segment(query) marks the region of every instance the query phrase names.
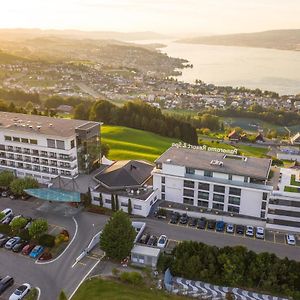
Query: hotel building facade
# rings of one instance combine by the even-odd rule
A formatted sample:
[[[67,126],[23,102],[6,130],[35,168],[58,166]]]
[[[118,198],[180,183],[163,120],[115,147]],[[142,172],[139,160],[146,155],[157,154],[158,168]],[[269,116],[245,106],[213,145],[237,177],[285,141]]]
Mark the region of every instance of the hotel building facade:
[[[95,163],[100,161],[100,123],[88,121],[66,119],[54,118],[42,116],[21,114],[16,113],[0,112],[0,169],[12,170],[16,176],[21,177],[30,176],[35,178],[41,183],[46,183],[58,176],[70,178],[74,177],[81,173],[89,173],[92,169]]]

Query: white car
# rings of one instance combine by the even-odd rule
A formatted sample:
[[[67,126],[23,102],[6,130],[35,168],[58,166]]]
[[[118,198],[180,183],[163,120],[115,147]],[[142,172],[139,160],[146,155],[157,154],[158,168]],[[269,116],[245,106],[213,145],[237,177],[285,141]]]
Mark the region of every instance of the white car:
[[[263,227],[257,227],[256,230],[256,238],[259,239],[264,239],[265,236],[264,229]]]
[[[161,235],[158,240],[157,245],[157,247],[161,248],[165,248],[167,244],[168,240],[166,235]]]
[[[28,283],[24,283],[15,290],[13,294],[9,297],[9,300],[19,300],[24,299],[24,298],[29,292],[31,288],[31,287]]]
[[[246,229],[246,236],[253,237],[254,235],[254,227],[252,226],[247,226]]]
[[[0,212],[4,214],[4,216],[0,221],[1,222],[11,215],[13,214],[12,209],[8,208],[5,209]]]
[[[290,245],[294,245],[292,246],[296,245],[296,243],[295,236],[290,234],[287,234],[286,236],[287,244]]]
[[[232,224],[227,224],[226,228],[226,232],[229,233],[234,233],[234,225]]]

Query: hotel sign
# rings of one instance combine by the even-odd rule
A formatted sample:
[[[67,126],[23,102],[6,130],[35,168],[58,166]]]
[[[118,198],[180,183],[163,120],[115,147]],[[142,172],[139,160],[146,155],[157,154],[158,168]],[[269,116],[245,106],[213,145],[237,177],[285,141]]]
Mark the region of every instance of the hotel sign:
[[[209,147],[205,145],[198,145],[198,146],[180,142],[178,143],[172,143],[172,147],[181,148],[192,149],[196,150],[205,151],[215,152],[227,154],[236,155],[238,154],[238,149],[236,148],[232,149],[228,149],[213,147]]]

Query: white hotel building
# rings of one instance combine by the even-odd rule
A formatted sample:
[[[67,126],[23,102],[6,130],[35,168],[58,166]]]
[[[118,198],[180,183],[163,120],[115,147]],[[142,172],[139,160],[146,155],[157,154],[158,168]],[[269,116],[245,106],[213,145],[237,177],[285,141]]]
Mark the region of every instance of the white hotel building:
[[[99,160],[99,154],[95,155],[96,151],[91,151],[96,147],[100,147],[100,124],[96,122],[55,118],[33,115],[20,114],[16,113],[0,112],[0,168],[11,170],[19,177],[32,176],[42,183],[48,182],[53,178],[59,176],[69,178],[75,177],[80,173],[88,173],[92,168],[94,163]]]

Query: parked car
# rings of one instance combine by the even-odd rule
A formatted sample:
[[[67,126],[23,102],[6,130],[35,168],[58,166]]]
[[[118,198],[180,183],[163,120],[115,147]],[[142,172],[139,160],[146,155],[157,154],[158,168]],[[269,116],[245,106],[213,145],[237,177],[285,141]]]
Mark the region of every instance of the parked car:
[[[170,221],[171,224],[177,224],[179,220],[180,216],[180,214],[176,212],[175,212],[173,213],[172,213]]]
[[[37,245],[37,247],[36,245],[30,253],[29,256],[32,258],[36,258],[44,251],[44,247],[40,245]]]
[[[1,194],[1,196],[5,198],[9,196],[9,192],[7,191],[3,191]]]
[[[206,219],[202,217],[202,218],[199,219],[197,224],[197,228],[200,229],[205,229],[206,227],[206,223],[207,223]]]
[[[161,248],[165,248],[167,244],[168,240],[166,235],[161,235],[158,240],[157,245],[157,247]]]
[[[41,261],[46,261],[52,259],[52,254],[48,251],[43,253],[42,253],[40,257],[37,259]]]
[[[265,235],[265,232],[263,227],[257,227],[256,229],[256,233],[255,235],[257,239],[264,239]]]
[[[3,278],[0,281],[0,295],[11,286],[14,284],[14,280],[11,276],[7,276]]]
[[[217,221],[216,224],[216,231],[221,232],[223,232],[225,228],[225,223],[222,221]]]
[[[23,284],[17,288],[9,298],[9,300],[20,300],[25,298],[25,297],[29,292],[31,288],[30,284],[26,283]]]
[[[246,228],[242,225],[236,225],[236,233],[242,235],[244,235],[245,229]]]
[[[12,194],[8,197],[12,200],[13,200],[17,199],[16,195]]]
[[[2,209],[2,214],[3,212],[4,216],[0,221],[1,222],[9,216],[13,214],[12,209],[8,208],[7,208],[3,210]]]
[[[139,242],[143,244],[147,244],[148,241],[150,237],[150,234],[146,233],[141,236],[143,237],[141,237]]]
[[[160,209],[155,212],[155,216],[160,219],[166,219],[167,217],[167,211],[163,209]]]
[[[196,227],[197,225],[198,220],[195,218],[191,218],[188,223],[188,226],[192,227]]]
[[[180,217],[179,222],[180,224],[184,224],[183,225],[188,223],[188,219],[189,219],[187,214],[185,213]]]
[[[17,236],[15,237],[14,237],[10,239],[6,242],[5,247],[6,249],[11,250],[21,239],[21,238]]]
[[[27,244],[22,250],[22,254],[25,255],[29,255],[30,253],[36,245],[34,244]]]
[[[234,233],[234,225],[232,224],[227,224],[226,228],[226,232],[229,233]]]
[[[1,239],[0,237],[0,247],[3,247],[6,243],[11,237],[9,236],[4,235]]]
[[[26,241],[22,241],[22,240],[20,241],[12,247],[12,251],[17,253],[20,252],[21,252],[21,250],[29,243]]]
[[[2,221],[2,224],[9,224],[12,220],[14,217],[14,215],[12,214],[8,216]]]
[[[214,220],[208,220],[207,223],[207,228],[211,230],[215,230],[216,225],[216,221]]]
[[[253,226],[249,226],[249,224],[246,228],[246,236],[253,237],[254,235],[254,227]]]
[[[291,234],[287,234],[286,237],[287,244],[290,245],[294,246],[296,245],[296,241],[295,236]]]
[[[156,246],[157,242],[157,237],[155,235],[151,235],[147,243],[147,245],[152,246]]]

